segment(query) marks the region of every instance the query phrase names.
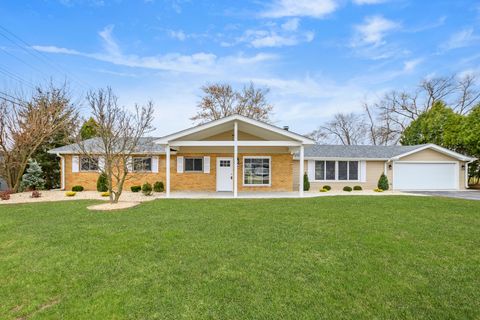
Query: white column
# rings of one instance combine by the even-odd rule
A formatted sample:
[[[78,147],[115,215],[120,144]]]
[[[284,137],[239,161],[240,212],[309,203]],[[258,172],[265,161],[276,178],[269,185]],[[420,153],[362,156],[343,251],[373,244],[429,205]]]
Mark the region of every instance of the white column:
[[[299,196],[302,197],[303,197],[304,192],[303,188],[304,170],[304,145],[300,146],[300,150],[299,167]]]
[[[166,197],[170,197],[170,157],[170,147],[168,144],[165,146],[166,156]]]
[[[234,123],[234,149],[233,170],[233,184],[234,198],[237,198],[238,194],[238,165],[237,161],[238,157],[238,124],[236,120]]]

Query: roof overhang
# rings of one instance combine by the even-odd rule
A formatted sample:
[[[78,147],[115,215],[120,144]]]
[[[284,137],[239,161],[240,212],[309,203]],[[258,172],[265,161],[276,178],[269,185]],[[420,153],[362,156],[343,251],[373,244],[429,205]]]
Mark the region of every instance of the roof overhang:
[[[389,159],[390,161],[394,161],[399,160],[404,157],[427,149],[431,149],[443,154],[447,155],[453,158],[455,158],[461,161],[473,161],[477,159],[475,158],[470,157],[442,147],[435,144],[426,144],[428,145],[419,146],[419,148],[410,151],[396,156]]]
[[[175,141],[182,141],[182,146],[186,143],[190,145],[212,145],[213,141],[198,141],[209,136],[223,132],[230,129],[229,124],[236,121],[240,126],[244,126],[249,132],[256,130],[262,130],[272,137],[267,137],[264,142],[258,141],[256,143],[244,141],[248,146],[248,143],[265,146],[268,145],[314,145],[315,141],[299,134],[280,128],[270,124],[239,115],[232,115],[217,120],[211,121],[207,123],[171,134],[158,139],[155,143],[163,145],[175,145]],[[232,141],[226,141],[218,143],[229,143]],[[242,142],[239,139],[239,147]]]

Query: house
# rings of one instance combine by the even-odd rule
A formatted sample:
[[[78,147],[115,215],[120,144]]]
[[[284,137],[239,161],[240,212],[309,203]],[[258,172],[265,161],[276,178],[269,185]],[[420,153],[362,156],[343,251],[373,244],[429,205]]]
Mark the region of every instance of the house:
[[[124,187],[162,180],[165,184],[167,197],[173,191],[196,191],[229,192],[235,197],[241,192],[297,191],[303,196],[303,176],[302,172],[307,172],[313,191],[324,185],[329,185],[334,189],[340,189],[347,185],[359,185],[366,189],[374,189],[382,172],[387,175],[394,190],[457,190],[466,188],[468,163],[475,159],[432,144],[412,146],[358,146],[316,145],[313,140],[283,128],[238,115],[233,115],[158,138],[143,138],[128,166],[130,174]],[[75,185],[81,185],[87,190],[95,190],[99,170],[102,165],[101,156],[97,160],[81,156],[78,145],[73,144],[48,151],[59,156],[61,160],[62,188],[69,190]],[[94,148],[96,138],[84,142]]]

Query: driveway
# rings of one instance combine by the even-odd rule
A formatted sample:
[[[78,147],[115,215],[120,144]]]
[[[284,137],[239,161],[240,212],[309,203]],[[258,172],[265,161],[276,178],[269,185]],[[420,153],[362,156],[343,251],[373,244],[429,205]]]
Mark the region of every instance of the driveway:
[[[480,202],[480,190],[471,190],[467,191],[412,191],[407,193],[435,196],[445,197],[458,198],[472,200],[479,200]]]

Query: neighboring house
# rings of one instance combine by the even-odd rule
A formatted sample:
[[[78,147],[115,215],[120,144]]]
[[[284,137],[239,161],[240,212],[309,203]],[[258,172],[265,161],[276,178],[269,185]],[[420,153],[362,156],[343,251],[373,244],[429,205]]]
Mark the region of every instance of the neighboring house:
[[[143,138],[137,152],[128,165],[130,173],[125,187],[158,181],[165,182],[167,196],[173,191],[194,191],[231,192],[236,197],[238,192],[273,191],[298,191],[300,195],[304,192],[297,187],[304,184],[302,172],[307,172],[313,190],[317,191],[322,185],[330,185],[334,190],[348,186],[360,185],[365,189],[374,189],[382,172],[387,175],[394,190],[450,190],[465,189],[468,164],[474,159],[432,144],[413,146],[342,146],[316,145],[313,140],[285,129],[237,115],[233,115],[159,138]],[[62,177],[62,188],[69,190],[75,185],[82,185],[87,190],[95,190],[99,169],[103,162],[101,158],[92,161],[79,153],[78,145],[73,144],[48,151],[61,157]],[[85,141],[94,149],[97,142],[96,138]]]

